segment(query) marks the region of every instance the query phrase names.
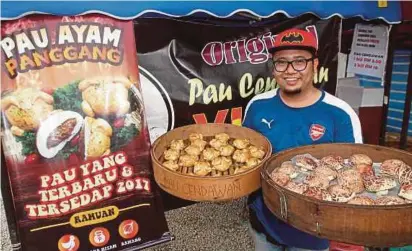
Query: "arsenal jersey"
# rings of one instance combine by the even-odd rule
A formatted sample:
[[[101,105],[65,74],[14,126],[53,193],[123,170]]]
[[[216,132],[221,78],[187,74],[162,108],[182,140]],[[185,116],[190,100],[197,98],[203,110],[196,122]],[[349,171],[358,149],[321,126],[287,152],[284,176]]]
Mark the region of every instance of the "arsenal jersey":
[[[278,89],[255,96],[249,103],[246,108],[243,126],[253,129],[261,133],[269,139],[272,145],[274,153],[284,150],[296,147],[314,144],[327,143],[362,143],[361,127],[359,119],[357,115],[351,107],[344,101],[323,91],[319,100],[315,103],[309,106],[301,108],[293,108],[286,105],[282,100],[278,94]],[[260,190],[249,198],[250,206],[256,213],[256,215],[269,234],[279,242],[286,245],[295,247],[315,250],[328,248],[329,244],[327,240],[320,239],[300,231],[286,224],[274,216],[264,204]]]

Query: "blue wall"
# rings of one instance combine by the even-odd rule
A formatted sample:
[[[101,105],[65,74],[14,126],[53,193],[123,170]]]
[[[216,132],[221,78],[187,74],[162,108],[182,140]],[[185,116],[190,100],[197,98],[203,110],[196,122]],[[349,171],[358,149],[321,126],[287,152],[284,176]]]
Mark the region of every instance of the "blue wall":
[[[389,105],[387,125],[386,130],[389,132],[395,132],[399,133],[401,132],[403,116],[405,101],[407,85],[410,55],[412,51],[400,51],[395,51],[394,58],[394,63],[392,73],[392,78],[390,94],[389,101]],[[412,137],[412,111],[409,120],[408,135]]]

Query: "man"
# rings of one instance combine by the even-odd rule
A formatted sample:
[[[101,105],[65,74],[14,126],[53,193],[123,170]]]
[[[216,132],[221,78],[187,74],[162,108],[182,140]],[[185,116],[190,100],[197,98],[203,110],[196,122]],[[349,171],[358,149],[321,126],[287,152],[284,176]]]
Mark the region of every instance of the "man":
[[[274,48],[270,50],[273,57],[273,75],[279,88],[256,96],[248,103],[245,113],[245,119],[243,125],[259,132],[266,136],[271,142],[274,153],[290,148],[313,144],[339,142],[362,143],[361,128],[359,119],[351,107],[345,102],[325,92],[314,87],[313,83],[315,74],[318,66],[316,38],[309,32],[297,29],[292,29],[280,33],[276,39]],[[248,201],[250,214],[251,230],[255,243],[255,250],[282,250],[286,248],[290,250],[326,250],[329,246],[328,240],[318,238],[300,231],[277,218],[269,210],[264,203],[260,190],[250,196]]]

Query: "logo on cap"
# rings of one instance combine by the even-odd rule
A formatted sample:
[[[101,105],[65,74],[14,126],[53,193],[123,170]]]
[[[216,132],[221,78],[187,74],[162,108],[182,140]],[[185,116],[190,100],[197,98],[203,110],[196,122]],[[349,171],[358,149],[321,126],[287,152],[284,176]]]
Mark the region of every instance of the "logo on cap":
[[[309,31],[298,29],[293,28],[282,32],[276,37],[274,45],[268,52],[273,53],[276,51],[284,49],[303,49],[311,51],[314,54],[316,54],[318,48],[317,43],[317,38],[316,29],[310,29],[313,31]]]
[[[282,37],[281,42],[282,43],[288,43],[292,44],[295,43],[299,43],[297,44],[303,43],[304,39],[304,38],[301,33],[295,32],[289,32]]]

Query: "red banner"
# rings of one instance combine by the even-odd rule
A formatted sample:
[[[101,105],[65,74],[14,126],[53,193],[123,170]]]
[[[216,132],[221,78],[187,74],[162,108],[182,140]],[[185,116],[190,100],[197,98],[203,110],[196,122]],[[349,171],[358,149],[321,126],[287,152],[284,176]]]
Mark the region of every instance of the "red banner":
[[[137,62],[132,21],[121,21],[98,15],[74,17],[52,17],[38,16],[2,23],[2,90],[2,113],[3,145],[15,208],[18,230],[23,250],[58,250],[65,251],[88,250],[121,250],[144,247],[171,239],[168,229],[158,191],[153,179],[149,153],[150,142],[143,104]]]

